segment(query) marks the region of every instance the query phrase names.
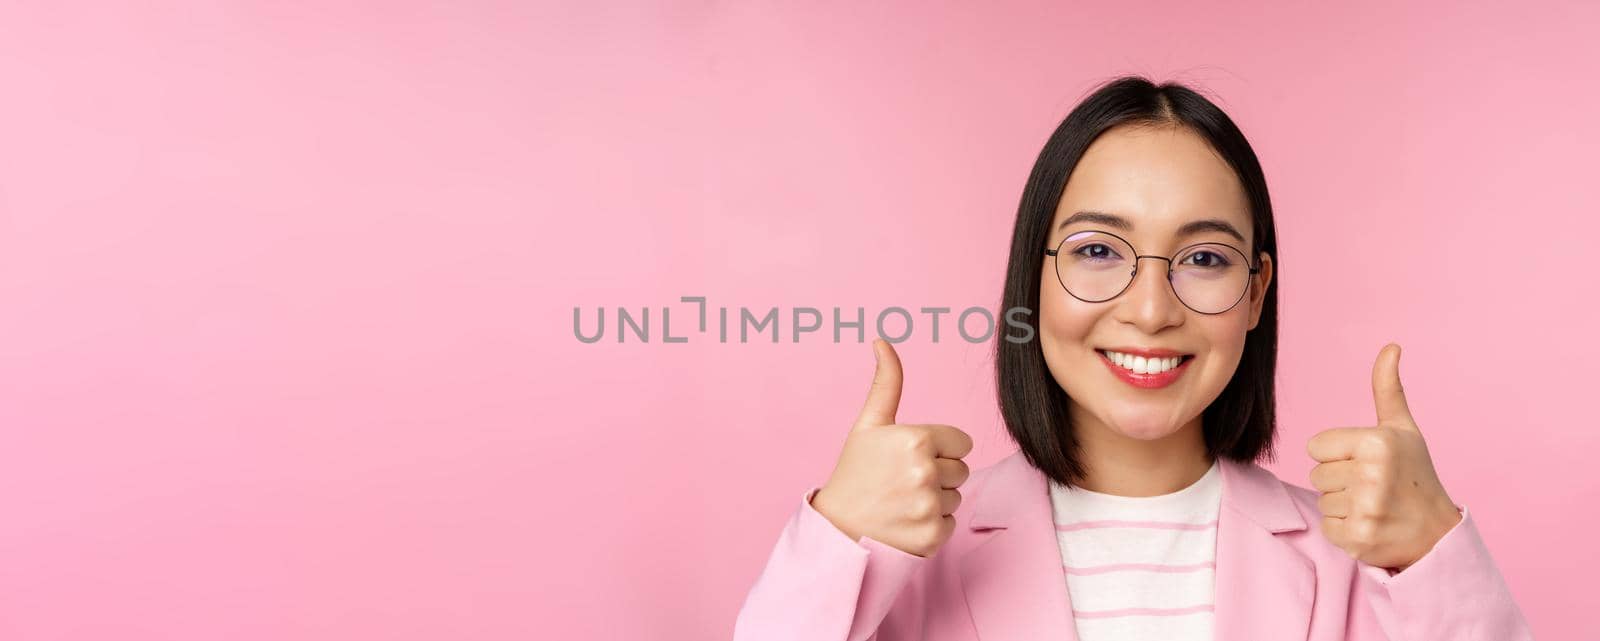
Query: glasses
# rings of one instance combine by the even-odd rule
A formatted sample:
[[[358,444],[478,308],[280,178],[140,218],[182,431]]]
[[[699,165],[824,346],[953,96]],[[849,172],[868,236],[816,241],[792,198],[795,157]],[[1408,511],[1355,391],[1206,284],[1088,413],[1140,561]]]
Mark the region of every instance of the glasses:
[[[1173,257],[1138,255],[1127,241],[1107,231],[1083,231],[1067,235],[1055,249],[1045,249],[1046,255],[1054,257],[1057,276],[1066,291],[1077,299],[1093,303],[1108,301],[1122,294],[1137,276],[1139,258],[1152,258],[1168,261],[1167,279],[1180,302],[1197,313],[1212,315],[1229,311],[1245,297],[1252,276],[1260,270],[1260,266],[1251,267],[1249,261],[1240,250],[1222,243],[1200,243],[1180,249]]]

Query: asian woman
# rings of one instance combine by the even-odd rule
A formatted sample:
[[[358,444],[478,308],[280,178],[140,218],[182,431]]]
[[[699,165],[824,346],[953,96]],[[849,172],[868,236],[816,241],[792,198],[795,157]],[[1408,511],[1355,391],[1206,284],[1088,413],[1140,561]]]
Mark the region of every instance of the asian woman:
[[[1264,174],[1247,139],[1217,106],[1188,87],[1127,76],[1103,85],[1072,111],[1043,146],[1020,198],[1002,299],[1005,309],[1029,309],[1027,332],[1003,334],[995,341],[997,393],[1004,422],[1019,450],[974,472],[962,460],[974,447],[970,436],[954,426],[895,422],[904,372],[892,344],[875,340],[876,372],[866,401],[827,482],[806,491],[738,615],[735,639],[936,640],[1464,640],[1531,639],[1531,633],[1465,507],[1453,501],[1440,482],[1401,385],[1398,344],[1382,346],[1371,371],[1376,423],[1325,430],[1312,438],[1306,452],[1316,461],[1307,488],[1282,481],[1257,463],[1271,458],[1275,438],[1274,393],[1277,341],[1276,234]]]

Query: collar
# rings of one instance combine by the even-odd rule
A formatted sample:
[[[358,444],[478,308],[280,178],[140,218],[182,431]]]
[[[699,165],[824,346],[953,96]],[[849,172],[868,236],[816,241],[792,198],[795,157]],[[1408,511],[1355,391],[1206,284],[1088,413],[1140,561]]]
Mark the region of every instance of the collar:
[[[1030,463],[1019,449],[994,464],[974,499],[974,510],[968,526],[973,530],[1007,528],[1026,516],[1028,507],[1037,507],[1037,501],[1048,500],[1047,477]],[[1277,533],[1307,529],[1307,524],[1295,506],[1286,486],[1270,472],[1256,464],[1222,459],[1222,506],[1245,517],[1270,532]]]

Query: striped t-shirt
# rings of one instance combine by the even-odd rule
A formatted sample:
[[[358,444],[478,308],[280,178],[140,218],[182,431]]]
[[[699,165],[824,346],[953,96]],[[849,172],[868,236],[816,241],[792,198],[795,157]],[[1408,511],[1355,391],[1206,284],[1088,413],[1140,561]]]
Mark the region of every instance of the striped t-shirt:
[[[1216,463],[1194,484],[1170,494],[1147,497],[1115,496],[1049,482],[1056,532],[1078,635],[1082,641],[1109,641],[1159,639],[1167,641],[1208,641],[1212,639],[1216,529],[1221,497],[1220,465]]]

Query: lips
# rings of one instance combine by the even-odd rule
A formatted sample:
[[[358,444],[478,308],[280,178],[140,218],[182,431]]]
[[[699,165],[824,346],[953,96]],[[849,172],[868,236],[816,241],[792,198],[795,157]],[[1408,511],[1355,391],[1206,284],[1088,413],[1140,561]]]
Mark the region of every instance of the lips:
[[[1193,355],[1186,355],[1176,352],[1172,352],[1167,356],[1183,356],[1177,366],[1164,372],[1149,374],[1140,374],[1119,365],[1112,361],[1103,350],[1095,350],[1100,360],[1121,380],[1134,387],[1146,389],[1155,389],[1165,387],[1177,381],[1187,369],[1189,364],[1193,359]],[[1160,350],[1149,350],[1159,354]],[[1138,355],[1137,350],[1131,353]]]

